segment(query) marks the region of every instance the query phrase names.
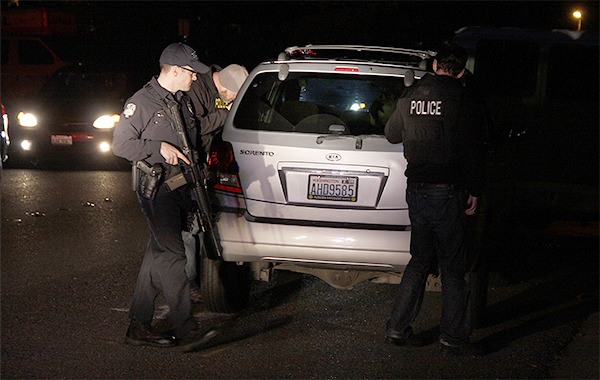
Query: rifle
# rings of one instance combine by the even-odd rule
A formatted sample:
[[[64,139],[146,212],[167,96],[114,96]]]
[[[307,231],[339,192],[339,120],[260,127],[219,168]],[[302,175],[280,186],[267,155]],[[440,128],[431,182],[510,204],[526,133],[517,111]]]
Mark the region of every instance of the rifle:
[[[204,244],[206,244],[206,254],[209,259],[216,260],[222,256],[222,249],[216,228],[214,224],[212,210],[209,199],[209,195],[206,186],[206,178],[203,170],[200,169],[199,158],[198,152],[190,147],[186,130],[185,125],[181,119],[179,103],[173,100],[166,100],[166,104],[173,118],[175,130],[179,138],[183,154],[187,157],[190,162],[189,169],[189,174],[193,184],[193,193],[199,206],[195,212],[200,228],[204,232],[203,236]]]

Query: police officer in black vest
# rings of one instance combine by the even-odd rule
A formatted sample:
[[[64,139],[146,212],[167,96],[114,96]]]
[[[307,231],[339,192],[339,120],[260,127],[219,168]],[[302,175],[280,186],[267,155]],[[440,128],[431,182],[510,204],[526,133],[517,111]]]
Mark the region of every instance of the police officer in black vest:
[[[113,154],[131,161],[138,170],[134,171],[136,193],[151,232],[137,280],[129,315],[131,322],[126,334],[125,342],[134,345],[144,345],[160,347],[181,346],[183,350],[192,350],[216,336],[216,330],[201,331],[192,313],[190,291],[185,272],[186,259],[181,231],[186,227],[186,217],[193,207],[189,183],[171,190],[163,183],[181,173],[180,162],[190,163],[180,149],[181,143],[174,129],[174,117],[168,112],[167,101],[174,100],[180,104],[181,117],[185,122],[189,141],[195,145],[198,131],[191,103],[186,94],[199,73],[205,73],[210,69],[198,60],[196,52],[186,44],[176,43],[166,47],[160,57],[160,74],[126,101],[121,118],[114,131],[113,140]],[[169,317],[173,330],[167,334],[153,331],[152,324],[155,300],[161,291],[169,308]]]
[[[433,63],[435,75],[427,74],[413,87],[408,89],[399,100],[396,109],[385,126],[385,135],[391,143],[403,143],[405,156],[408,163],[405,174],[408,182],[406,195],[411,223],[411,259],[403,275],[398,294],[390,318],[386,324],[386,340],[395,344],[418,344],[419,340],[413,334],[411,324],[417,317],[424,294],[428,272],[437,255],[442,278],[442,314],[440,322],[440,345],[443,351],[455,355],[480,354],[480,349],[470,344],[471,322],[468,310],[469,290],[465,244],[466,217],[475,213],[481,193],[484,162],[482,127],[478,125],[471,97],[463,96],[463,88],[459,79],[463,75],[468,55],[463,48],[455,44],[445,43],[438,52]]]

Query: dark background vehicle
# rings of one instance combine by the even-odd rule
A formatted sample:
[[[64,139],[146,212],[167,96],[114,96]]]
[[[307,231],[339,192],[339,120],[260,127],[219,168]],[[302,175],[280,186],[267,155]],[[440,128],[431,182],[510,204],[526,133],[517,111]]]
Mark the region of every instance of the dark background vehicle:
[[[0,46],[2,50],[1,81],[2,79],[2,93],[5,98],[15,100],[24,99],[28,96],[37,92],[54,71],[68,64],[42,39],[36,36],[16,35],[6,35],[3,28],[3,33]]]
[[[490,222],[484,232],[488,238],[483,249],[487,256],[487,263],[494,274],[492,280],[501,283],[517,278],[525,263],[517,252],[519,243],[513,237],[519,221],[539,224],[539,228],[551,228],[550,222],[558,220],[577,226],[598,222],[599,83],[599,55],[598,34],[584,31],[470,27],[456,31],[455,41],[468,49],[470,55],[467,67],[472,73],[489,121],[488,138],[489,153],[485,208]]]
[[[56,71],[47,81],[36,95],[19,104],[12,104],[11,108],[13,117],[12,136],[14,161],[36,164],[47,159],[69,159],[75,157],[79,160],[92,162],[109,161],[118,162],[112,154],[111,146],[113,129],[119,116],[126,98],[131,92],[126,73],[118,69],[101,65],[81,64],[66,66]]]
[[[510,136],[517,146],[512,158],[528,165],[512,165],[518,178],[551,182],[590,184],[598,184],[598,162],[585,162],[598,154],[599,82],[599,34],[581,31],[559,30],[540,30],[513,28],[492,28],[470,27],[456,31],[455,41],[468,49],[470,53],[468,67],[477,79],[489,106],[497,131],[494,137],[499,143]]]
[[[50,44],[48,39],[53,37],[63,39],[76,35],[76,28],[75,15],[69,12],[51,10],[45,7],[2,11],[1,66],[1,80],[2,94],[5,101],[16,102],[23,100],[39,91],[46,80],[58,69],[68,64],[69,60],[60,53]]]

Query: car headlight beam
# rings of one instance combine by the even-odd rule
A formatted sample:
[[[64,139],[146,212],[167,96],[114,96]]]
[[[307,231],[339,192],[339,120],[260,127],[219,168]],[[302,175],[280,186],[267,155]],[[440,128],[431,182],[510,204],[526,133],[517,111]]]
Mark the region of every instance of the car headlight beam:
[[[110,143],[106,142],[102,142],[99,144],[99,148],[101,152],[109,152],[111,150],[111,146]]]
[[[110,129],[114,128],[120,119],[120,115],[116,114],[112,114],[114,115],[103,115],[99,117],[94,121],[93,126],[94,127],[98,129]]]
[[[37,118],[34,114],[26,112],[19,112],[17,116],[17,120],[18,120],[20,126],[25,127],[33,127],[37,126],[38,122]]]
[[[22,150],[26,151],[30,151],[32,149],[32,145],[31,141],[27,140],[23,140],[20,144]]]

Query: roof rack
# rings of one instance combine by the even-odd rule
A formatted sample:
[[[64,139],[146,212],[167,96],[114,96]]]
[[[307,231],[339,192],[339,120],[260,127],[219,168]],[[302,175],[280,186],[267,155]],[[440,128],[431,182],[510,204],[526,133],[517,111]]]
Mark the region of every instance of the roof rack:
[[[424,60],[434,57],[436,53],[432,51],[388,47],[374,46],[350,45],[315,45],[309,44],[303,47],[294,46],[286,48],[284,52],[279,55],[278,60],[287,60],[296,52],[303,52],[319,50],[333,50],[356,51],[365,51],[389,53],[406,55],[418,57]]]
[[[294,46],[287,48],[278,55],[277,62],[279,66],[278,76],[279,80],[284,81],[287,77],[289,73],[289,65],[285,62],[297,58],[303,59],[305,58],[319,60],[338,60],[342,57],[319,57],[316,50],[334,50],[354,52],[373,52],[402,55],[406,58],[403,60],[390,59],[354,58],[343,57],[348,59],[363,60],[367,62],[388,63],[393,63],[416,67],[425,70],[427,66],[427,60],[435,56],[436,52],[430,51],[388,47],[373,46],[351,45],[314,45],[310,44],[303,47]],[[411,57],[414,61],[414,57],[420,58],[420,62],[410,62]]]

